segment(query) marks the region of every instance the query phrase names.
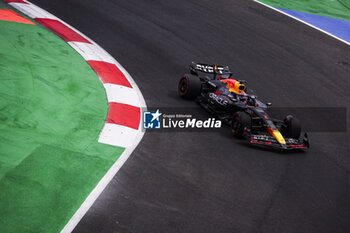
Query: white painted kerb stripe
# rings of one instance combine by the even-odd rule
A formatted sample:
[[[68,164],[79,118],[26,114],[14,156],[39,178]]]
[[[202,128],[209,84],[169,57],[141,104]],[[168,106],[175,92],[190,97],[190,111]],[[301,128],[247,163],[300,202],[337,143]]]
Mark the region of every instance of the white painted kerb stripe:
[[[99,142],[111,145],[123,147],[128,148],[133,145],[136,138],[138,134],[138,130],[132,129],[132,128],[120,125],[108,123],[106,123],[101,133],[99,140]]]
[[[138,96],[136,91],[132,88],[127,87],[119,85],[111,84],[104,84],[105,89],[107,94],[108,102],[114,102],[126,104],[134,106],[140,107],[140,104],[138,100]]]
[[[93,60],[106,62],[110,63],[114,63],[114,60],[112,56],[111,56],[105,51],[95,44],[91,44],[80,42],[68,42],[68,44],[76,50],[86,61]]]
[[[34,19],[35,18],[40,18],[55,19],[57,20],[58,18],[44,10],[32,4],[14,3],[9,3],[10,5],[19,10],[28,16]]]

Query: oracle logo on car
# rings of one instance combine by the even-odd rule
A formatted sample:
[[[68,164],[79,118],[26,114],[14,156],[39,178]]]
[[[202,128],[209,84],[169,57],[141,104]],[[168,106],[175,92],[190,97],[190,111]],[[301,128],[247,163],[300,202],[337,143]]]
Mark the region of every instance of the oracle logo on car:
[[[213,93],[209,93],[209,97],[214,100],[218,103],[225,106],[225,105],[229,104],[227,103],[229,102],[221,98],[217,95]]]

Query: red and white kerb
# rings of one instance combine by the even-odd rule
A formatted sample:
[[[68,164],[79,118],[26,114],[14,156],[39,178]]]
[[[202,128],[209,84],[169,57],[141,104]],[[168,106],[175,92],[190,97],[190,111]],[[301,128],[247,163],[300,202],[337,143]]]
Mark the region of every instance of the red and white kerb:
[[[90,39],[80,32],[56,17],[31,3],[23,0],[3,0],[12,6],[30,17],[63,39],[83,57],[99,77],[105,88],[109,105],[109,110],[105,125],[100,134],[99,142],[116,146],[127,148],[133,146],[138,143],[141,134],[143,134],[142,130],[141,115],[141,109],[146,107],[145,102],[140,91],[131,77],[121,65],[111,56],[98,45]]]

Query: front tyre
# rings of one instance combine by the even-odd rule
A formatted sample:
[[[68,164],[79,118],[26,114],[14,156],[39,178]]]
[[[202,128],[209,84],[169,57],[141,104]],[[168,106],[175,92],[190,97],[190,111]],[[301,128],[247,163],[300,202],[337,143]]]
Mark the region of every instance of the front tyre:
[[[301,132],[301,125],[298,119],[290,115],[288,115],[284,120],[285,126],[282,132],[285,137],[288,138],[299,139]]]
[[[231,132],[233,136],[235,136],[239,137],[243,136],[246,127],[250,128],[251,126],[251,118],[247,113],[240,111],[238,112],[237,112],[233,115],[231,123]]]
[[[184,76],[180,78],[178,86],[178,92],[181,97],[185,99],[192,100],[193,100],[198,96],[200,95],[201,89],[201,82],[198,77],[193,75],[185,74]]]

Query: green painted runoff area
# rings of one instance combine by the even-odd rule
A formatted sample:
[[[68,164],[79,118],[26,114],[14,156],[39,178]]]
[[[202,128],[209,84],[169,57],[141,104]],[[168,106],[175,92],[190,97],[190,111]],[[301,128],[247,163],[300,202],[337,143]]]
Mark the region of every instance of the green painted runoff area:
[[[0,21],[0,233],[15,232],[60,232],[88,195],[118,158],[125,149],[102,144],[97,142],[101,130],[104,124],[108,109],[108,105],[104,89],[97,76],[80,55],[61,39],[40,25],[33,25],[4,21]],[[9,8],[9,6],[0,1],[0,9]]]
[[[285,1],[277,0],[259,0],[259,1],[267,4],[274,7],[282,8],[297,11],[325,16],[335,18],[346,20],[350,20],[350,0],[283,0]]]

